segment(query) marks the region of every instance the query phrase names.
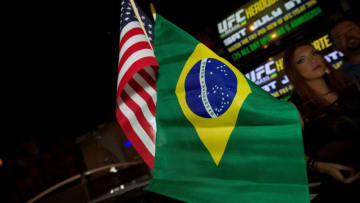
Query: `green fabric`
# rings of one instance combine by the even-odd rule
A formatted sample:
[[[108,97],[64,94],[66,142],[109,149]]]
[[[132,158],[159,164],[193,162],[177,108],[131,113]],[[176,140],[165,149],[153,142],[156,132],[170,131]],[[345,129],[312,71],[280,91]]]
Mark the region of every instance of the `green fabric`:
[[[156,151],[153,178],[147,189],[173,198],[188,202],[252,202],[279,203],[286,202],[299,203],[309,202],[309,195],[300,122],[296,108],[288,103],[277,100],[248,80],[251,92],[242,105],[236,121],[236,125],[231,134],[224,153],[218,165],[215,164],[209,152],[201,141],[194,127],[185,116],[179,104],[175,91],[183,67],[199,42],[188,34],[158,15],[156,19],[155,32],[155,54],[160,66],[157,78],[157,101],[156,120],[157,124],[156,145]]]

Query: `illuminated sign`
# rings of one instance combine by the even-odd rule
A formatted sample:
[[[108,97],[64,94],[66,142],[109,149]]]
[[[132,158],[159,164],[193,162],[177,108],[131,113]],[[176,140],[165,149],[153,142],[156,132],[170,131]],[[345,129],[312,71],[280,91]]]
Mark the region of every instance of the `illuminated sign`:
[[[322,13],[321,8],[317,6],[317,0],[259,0],[250,2],[229,16],[217,25],[220,36],[229,54],[230,53],[233,60],[235,62],[247,55],[263,47],[265,48],[274,41],[283,37],[305,23]]]
[[[246,77],[253,82],[258,85],[263,89],[268,92],[273,96],[280,99],[287,100],[290,94],[292,87],[288,78],[285,74],[283,64],[283,53],[281,53],[269,59],[269,60],[255,68],[251,71],[245,74]],[[343,56],[344,56],[341,52],[332,50],[332,45],[328,33],[314,40],[310,40],[313,47],[324,55],[324,59],[331,64],[332,64],[335,69],[339,69],[343,62]]]

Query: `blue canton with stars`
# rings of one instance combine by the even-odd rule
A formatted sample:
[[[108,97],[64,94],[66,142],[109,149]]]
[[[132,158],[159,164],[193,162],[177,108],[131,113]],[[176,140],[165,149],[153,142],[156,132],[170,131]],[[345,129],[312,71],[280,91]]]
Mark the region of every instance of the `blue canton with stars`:
[[[120,31],[129,23],[135,21],[139,22],[138,21],[138,20],[133,9],[129,0],[123,0],[121,4],[121,8],[120,25]],[[143,23],[151,44],[153,44],[154,34],[154,30],[153,23],[145,14],[141,9],[140,7],[136,6],[138,10],[140,16]]]
[[[198,62],[192,67],[187,76],[185,80],[186,101],[188,105],[192,112],[201,117],[208,118],[214,118],[219,116],[226,112],[226,111],[231,105],[237,91],[237,80],[235,75],[231,69],[219,60],[212,58],[207,58],[203,65],[203,70],[201,62],[205,60],[204,59]]]

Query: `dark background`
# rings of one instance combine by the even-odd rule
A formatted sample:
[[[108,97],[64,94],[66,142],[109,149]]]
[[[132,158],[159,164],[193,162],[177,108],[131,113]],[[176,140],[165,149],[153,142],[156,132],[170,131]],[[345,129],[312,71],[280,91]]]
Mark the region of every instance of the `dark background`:
[[[15,44],[10,46],[15,55],[11,65],[14,76],[11,82],[11,87],[17,88],[8,92],[16,98],[16,105],[12,109],[12,123],[16,123],[16,126],[25,126],[12,129],[29,135],[36,136],[50,136],[54,131],[72,136],[87,132],[105,120],[114,119],[117,66],[117,59],[119,32],[120,1],[98,1],[80,2],[63,1],[56,3],[28,3],[20,10],[21,18],[17,18],[11,25],[17,30],[10,33],[15,39]],[[194,36],[198,36],[201,30],[207,29],[209,38],[217,37],[216,28],[216,23],[246,1],[224,1],[220,4],[206,2],[202,5],[195,5],[193,1],[153,1],[157,12]],[[144,11],[150,15],[148,0],[136,1]]]

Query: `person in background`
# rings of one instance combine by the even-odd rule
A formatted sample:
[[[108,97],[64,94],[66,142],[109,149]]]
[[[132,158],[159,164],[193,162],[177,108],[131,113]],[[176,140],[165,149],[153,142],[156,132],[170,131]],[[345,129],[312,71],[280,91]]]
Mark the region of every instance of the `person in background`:
[[[349,78],[332,68],[316,50],[310,44],[298,44],[286,50],[284,56],[284,70],[294,88],[290,101],[297,107],[302,119],[303,125],[303,138],[308,170],[309,181],[315,177],[320,178],[321,183],[319,195],[311,202],[360,202],[360,197],[355,191],[360,191],[360,179],[356,179],[360,164],[359,158],[360,150],[360,93],[355,83]]]
[[[360,28],[357,24],[352,21],[345,20],[336,24],[331,30],[330,34],[335,46],[335,49],[337,49],[343,53],[345,58],[344,63],[339,70],[343,73],[359,83],[360,79]]]

